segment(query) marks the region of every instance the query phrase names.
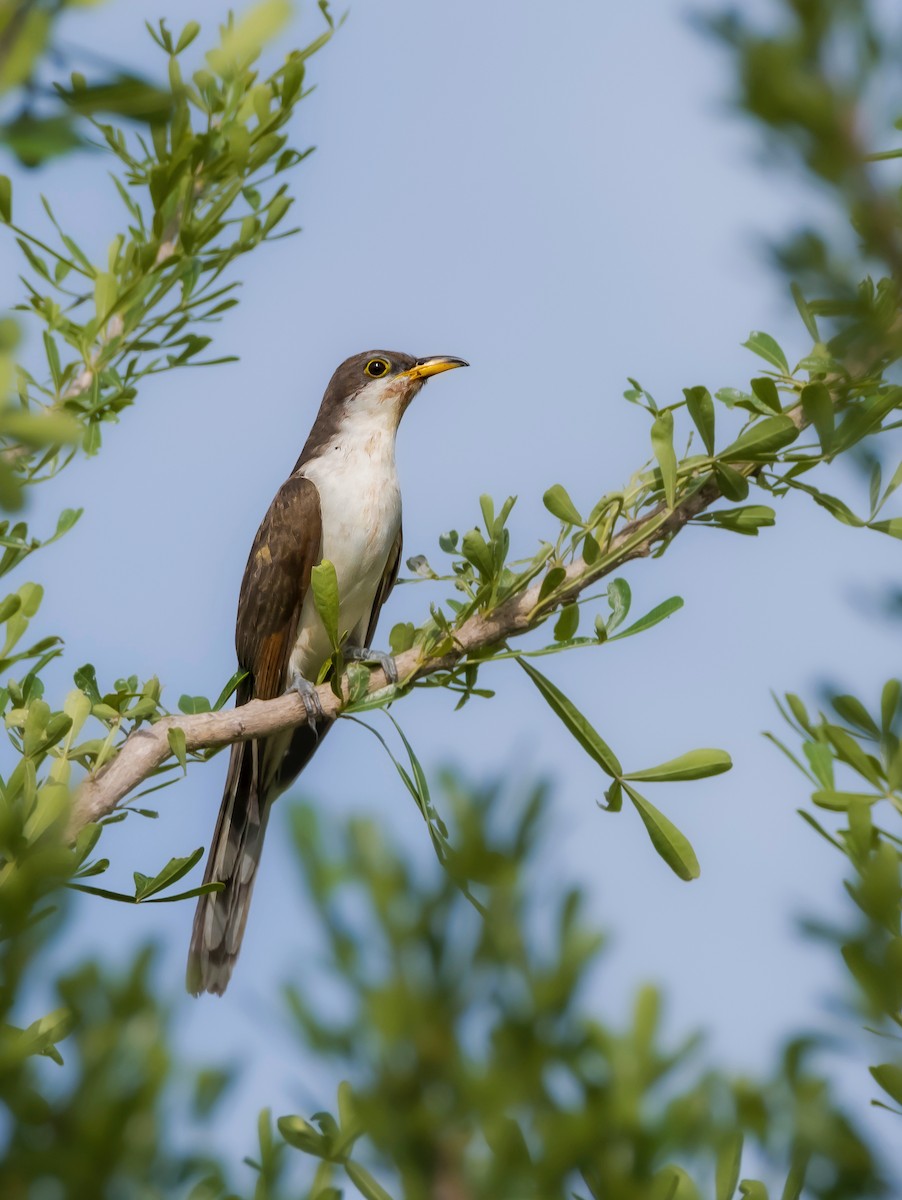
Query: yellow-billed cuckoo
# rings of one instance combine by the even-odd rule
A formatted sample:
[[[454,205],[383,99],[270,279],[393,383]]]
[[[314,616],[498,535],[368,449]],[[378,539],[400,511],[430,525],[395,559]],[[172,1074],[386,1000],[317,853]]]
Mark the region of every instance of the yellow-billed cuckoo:
[[[237,689],[237,705],[297,690],[305,704],[309,722],[291,731],[233,745],[223,797],[203,882],[223,882],[224,889],[198,899],[188,960],[187,987],[193,993],[224,993],[240,948],[271,805],[305,766],[330,726],[319,705],[314,685],[332,647],[314,604],[310,581],[312,568],[326,558],[334,564],[337,575],[344,657],[380,662],[389,677],[395,677],[393,660],[372,650],[370,644],[381,609],[397,578],[402,546],[401,501],[395,463],[395,437],[403,413],[429,376],[466,364],[462,359],[443,356],[419,358],[396,352],[372,351],[349,358],[334,373],[295,469],[276,494],[252,544],[239,595],[236,644],[239,665],[248,673]]]

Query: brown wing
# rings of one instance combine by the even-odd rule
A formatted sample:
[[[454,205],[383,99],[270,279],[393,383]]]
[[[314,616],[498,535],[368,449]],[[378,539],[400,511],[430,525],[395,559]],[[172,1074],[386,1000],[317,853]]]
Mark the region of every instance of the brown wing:
[[[365,645],[372,648],[372,641],[381,610],[396,582],[398,576],[401,558],[403,541],[403,531],[399,528],[397,537],[388,558],[383,576],[375,597],[367,630]]]
[[[228,982],[241,944],[272,800],[311,757],[329,726],[329,722],[314,730],[302,725],[296,731],[232,745],[228,775],[203,882],[223,882],[225,890],[199,897],[188,962],[188,987],[195,995],[204,990],[222,994]],[[285,690],[288,661],[295,639],[311,571],[321,556],[321,511],[316,487],[307,479],[292,476],[279,490],[254,539],[240,591],[236,635],[239,664],[250,673],[240,686],[235,702],[240,705],[253,698],[273,698]]]
[[[278,491],[254,539],[240,589],[236,633],[236,646],[239,665],[250,673],[244,698],[272,699],[285,691],[288,662],[296,637],[304,597],[309,586],[311,570],[321,559],[322,521],[318,492],[311,480],[292,475]]]

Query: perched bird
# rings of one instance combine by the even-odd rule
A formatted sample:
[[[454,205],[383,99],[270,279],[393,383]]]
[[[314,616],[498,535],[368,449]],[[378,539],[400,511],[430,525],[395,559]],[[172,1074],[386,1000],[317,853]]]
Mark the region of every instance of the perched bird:
[[[254,538],[240,590],[236,630],[237,662],[248,673],[237,689],[237,705],[297,690],[307,709],[308,723],[280,734],[233,744],[223,797],[203,882],[222,881],[224,889],[199,898],[188,959],[187,984],[190,993],[224,993],[241,945],[271,805],[304,768],[332,723],[324,718],[315,691],[316,678],[333,649],[315,606],[310,582],[312,569],[326,558],[335,566],[339,591],[340,623],[344,657],[377,662],[393,677],[394,661],[370,648],[380,610],[396,581],[402,548],[401,501],[395,462],[395,440],[401,417],[428,377],[467,364],[459,358],[441,356],[416,359],[400,352],[371,351],[347,359],[334,373],[296,467],[276,495]]]

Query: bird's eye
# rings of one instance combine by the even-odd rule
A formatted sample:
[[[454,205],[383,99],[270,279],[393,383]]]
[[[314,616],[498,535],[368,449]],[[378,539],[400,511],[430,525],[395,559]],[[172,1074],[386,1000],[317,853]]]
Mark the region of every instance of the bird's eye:
[[[379,378],[385,375],[390,369],[390,365],[387,360],[380,358],[375,358],[367,363],[365,369],[365,373],[372,378]]]

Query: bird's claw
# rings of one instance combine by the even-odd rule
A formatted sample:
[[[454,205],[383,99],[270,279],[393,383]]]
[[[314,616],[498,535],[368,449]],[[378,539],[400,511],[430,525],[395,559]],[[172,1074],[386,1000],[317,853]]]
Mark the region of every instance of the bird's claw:
[[[390,655],[367,647],[345,647],[343,651],[346,660],[377,664],[382,669],[389,683],[393,685],[398,683],[399,678],[394,658]]]
[[[324,718],[324,711],[315,685],[298,673],[292,676],[288,690],[296,692],[299,696],[304,706],[307,716],[307,725],[316,735],[317,731],[317,720]]]

